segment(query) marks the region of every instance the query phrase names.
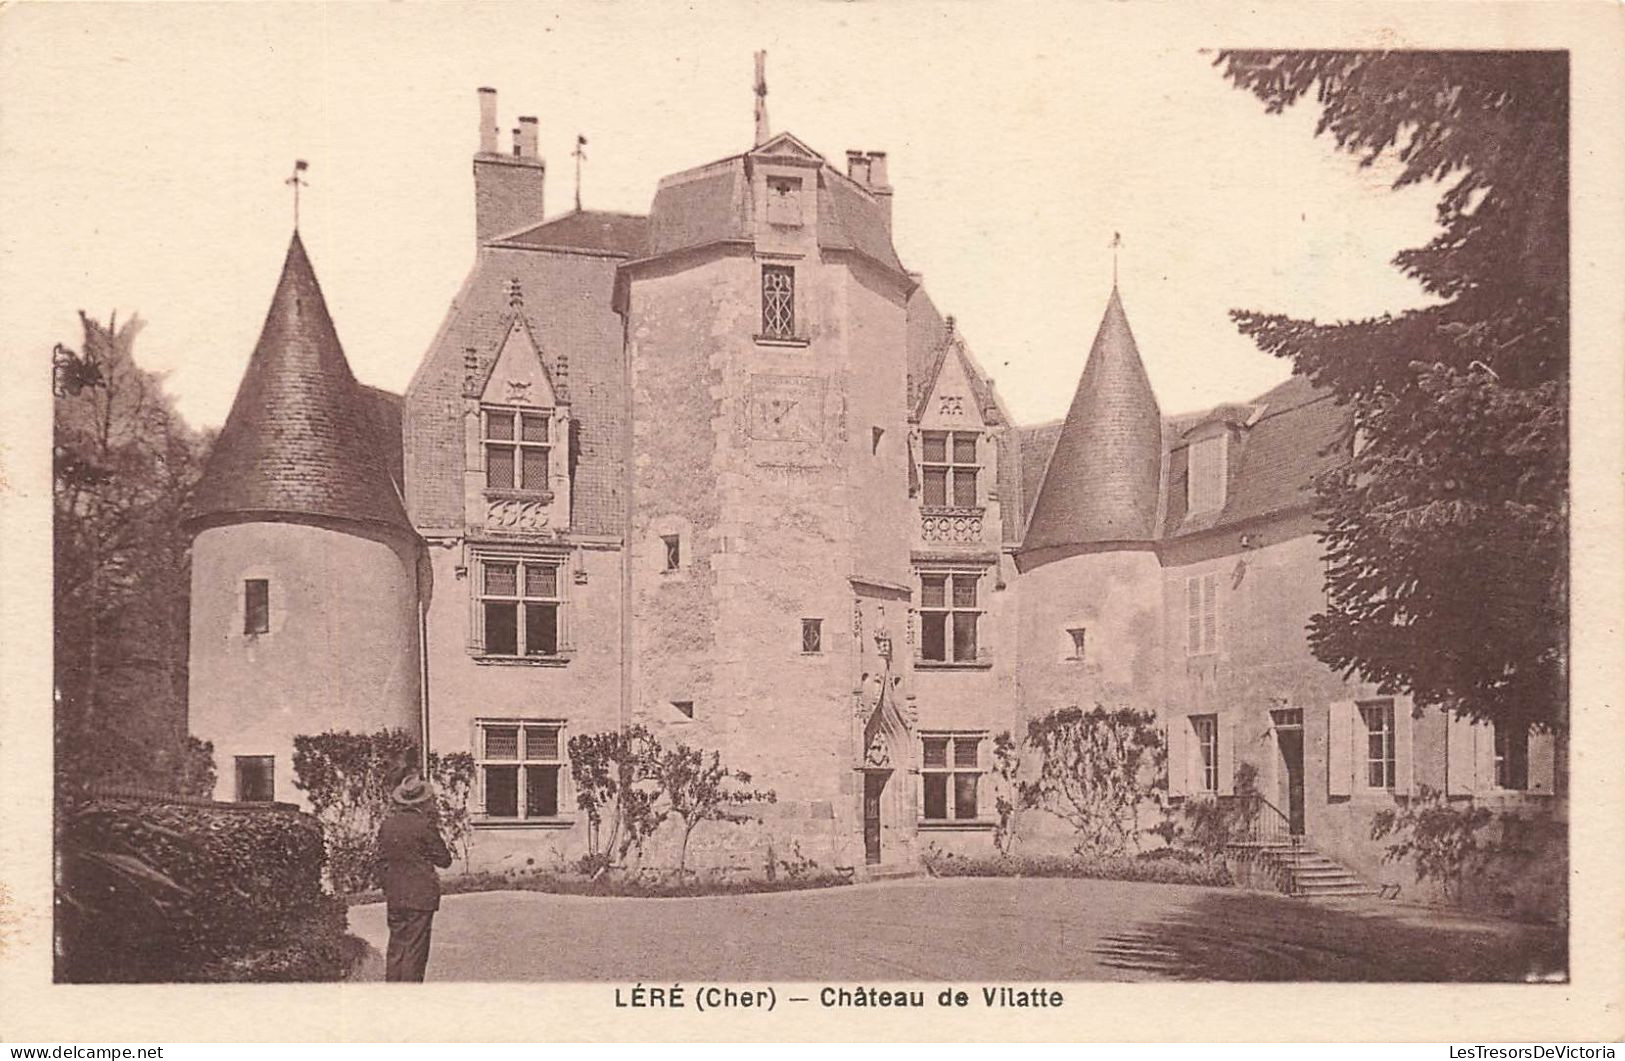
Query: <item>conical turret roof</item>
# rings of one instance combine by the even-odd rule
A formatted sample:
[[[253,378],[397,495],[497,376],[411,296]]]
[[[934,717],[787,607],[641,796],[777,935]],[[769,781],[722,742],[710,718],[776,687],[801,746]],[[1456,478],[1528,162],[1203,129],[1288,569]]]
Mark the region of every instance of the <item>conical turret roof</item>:
[[[1042,481],[1021,550],[1027,569],[1096,544],[1149,542],[1154,537],[1160,490],[1162,444],[1160,411],[1142,363],[1115,285]]]
[[[379,402],[370,399],[351,373],[305,248],[296,231],[289,246],[282,273],[258,341],[225,424],[211,452],[191,505],[193,521],[223,522],[246,519],[316,517],[411,528],[390,472],[390,440]]]

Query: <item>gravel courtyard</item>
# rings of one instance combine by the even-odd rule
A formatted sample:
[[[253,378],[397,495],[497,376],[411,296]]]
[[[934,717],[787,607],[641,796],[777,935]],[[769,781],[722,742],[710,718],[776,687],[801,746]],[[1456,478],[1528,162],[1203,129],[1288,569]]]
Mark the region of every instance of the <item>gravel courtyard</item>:
[[[1238,890],[1071,879],[921,879],[816,891],[690,899],[595,898],[524,892],[493,892],[446,896],[435,924],[428,979],[441,981],[634,980],[734,981],[1075,980],[1516,980],[1559,977],[1566,966],[1566,938],[1559,928],[1471,918],[1376,900],[1313,902]],[[387,940],[383,905],[369,904],[350,910],[350,929],[381,952]],[[356,978],[380,979],[381,964],[371,959]]]

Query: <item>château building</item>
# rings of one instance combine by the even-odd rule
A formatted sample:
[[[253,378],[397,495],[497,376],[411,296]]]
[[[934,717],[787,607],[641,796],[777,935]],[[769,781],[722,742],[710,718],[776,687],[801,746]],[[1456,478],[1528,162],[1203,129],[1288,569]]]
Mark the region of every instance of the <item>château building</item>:
[[[296,800],[291,743],[296,734],[399,726],[476,759],[473,859],[479,866],[556,865],[587,850],[567,764],[569,738],[635,724],[721,756],[778,796],[745,827],[703,827],[694,837],[698,860],[760,868],[769,849],[831,865],[908,870],[926,849],[992,851],[994,737],[1056,707],[1124,704],[1157,711],[1166,727],[1173,798],[1229,795],[1244,763],[1287,828],[1367,882],[1410,879],[1369,839],[1370,815],[1424,786],[1509,803],[1549,800],[1562,780],[1552,737],[1457,722],[1332,672],[1310,656],[1304,626],[1325,601],[1312,482],[1353,444],[1347,410],[1297,377],[1255,398],[1172,417],[1157,404],[1119,290],[1109,290],[1068,414],[1057,424],[1015,424],[986,372],[894,246],[886,154],[851,150],[840,168],[790,133],[759,133],[750,149],[661,179],[645,216],[582,210],[547,216],[535,118],[521,118],[508,151],[499,150],[495,92],[480,89],[473,262],[402,397],[353,378],[306,251],[295,233],[260,339],[195,498],[190,707],[193,730],[215,746],[221,798]],[[1059,831],[1037,828],[1032,843],[1066,846]]]

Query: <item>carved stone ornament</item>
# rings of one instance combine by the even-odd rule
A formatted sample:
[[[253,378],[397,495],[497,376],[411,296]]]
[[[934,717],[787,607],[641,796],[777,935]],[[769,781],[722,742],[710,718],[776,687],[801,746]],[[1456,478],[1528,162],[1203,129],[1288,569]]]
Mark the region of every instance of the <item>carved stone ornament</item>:
[[[531,381],[509,380],[505,382],[506,392],[506,402],[513,404],[529,404]]]
[[[883,732],[876,732],[869,744],[865,754],[865,765],[871,767],[889,767],[891,763],[891,756],[890,749]]]
[[[545,502],[529,500],[502,499],[489,502],[486,523],[487,529],[526,532],[544,531],[548,526],[550,516],[549,505]]]
[[[945,416],[956,417],[964,415],[963,397],[955,395],[945,395],[940,398],[939,414]]]

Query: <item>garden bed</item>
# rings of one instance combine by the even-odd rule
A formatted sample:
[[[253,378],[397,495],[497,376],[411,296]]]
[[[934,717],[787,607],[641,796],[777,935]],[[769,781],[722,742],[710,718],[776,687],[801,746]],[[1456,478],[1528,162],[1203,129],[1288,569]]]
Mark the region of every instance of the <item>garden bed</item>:
[[[503,873],[481,872],[443,878],[440,885],[443,894],[501,891],[529,891],[568,895],[638,898],[681,898],[812,890],[843,886],[851,883],[850,876],[824,873],[779,878],[774,880],[650,873],[628,876],[607,875],[595,881],[588,875],[529,870]],[[370,890],[347,895],[345,900],[351,905],[384,901],[382,891]]]
[[[936,877],[1062,877],[1227,887],[1234,883],[1223,862],[1170,848],[1164,848],[1134,856],[1049,856],[1027,855],[971,857],[935,851],[928,852],[922,859],[927,872]]]

